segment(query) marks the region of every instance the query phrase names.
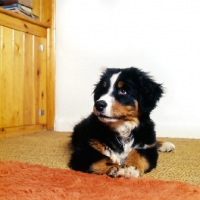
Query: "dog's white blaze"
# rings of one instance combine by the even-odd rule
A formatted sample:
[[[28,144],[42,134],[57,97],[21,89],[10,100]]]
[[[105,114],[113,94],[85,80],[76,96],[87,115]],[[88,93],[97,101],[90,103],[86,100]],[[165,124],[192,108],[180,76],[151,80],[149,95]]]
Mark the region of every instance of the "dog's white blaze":
[[[112,76],[110,79],[110,87],[107,93],[101,96],[98,100],[104,100],[107,104],[107,106],[104,111],[104,115],[109,116],[107,117],[112,117],[111,108],[114,100],[114,96],[113,98],[112,94],[114,90],[114,86],[117,79],[121,72],[118,73],[113,75]],[[109,119],[105,119],[103,120],[110,122],[114,122],[118,120],[114,119],[111,119],[107,118]]]

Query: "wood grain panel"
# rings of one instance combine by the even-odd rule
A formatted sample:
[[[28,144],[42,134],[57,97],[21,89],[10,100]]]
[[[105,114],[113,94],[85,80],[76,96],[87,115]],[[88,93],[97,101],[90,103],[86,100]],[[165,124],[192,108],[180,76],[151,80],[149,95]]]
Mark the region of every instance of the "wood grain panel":
[[[35,20],[0,8],[0,135],[7,136],[26,133],[44,129],[53,130],[54,128],[55,104],[55,21],[55,0],[33,0],[33,13],[39,16],[39,20]],[[45,115],[39,116],[38,113],[39,110],[44,110]],[[41,44],[45,48],[41,52],[37,47]]]
[[[2,63],[3,51],[2,53],[3,45],[3,28],[4,27],[0,26],[0,127],[2,127],[2,122],[3,124],[2,120],[3,116],[2,115],[2,101],[1,99],[3,95],[2,96],[3,88],[3,75],[2,77],[3,73],[3,68]]]
[[[40,5],[41,10],[40,12],[40,16],[41,22],[45,23],[49,23],[51,19],[51,13],[53,4],[52,0],[47,1],[45,0],[40,0],[41,4]]]
[[[19,31],[12,30],[13,32],[13,57],[13,70],[12,68],[13,76],[13,80],[12,91],[13,89],[12,96],[13,94],[12,99],[13,102],[12,107],[12,125],[15,126],[19,126],[23,125],[23,95],[24,75],[24,69],[25,65],[24,60],[24,44],[25,40],[24,33]]]
[[[54,130],[55,109],[55,0],[52,0],[51,17],[51,27],[47,29],[47,84],[47,100],[48,98],[47,105],[47,129],[50,130]]]
[[[26,126],[14,127],[4,128],[0,128],[0,138],[11,137],[17,136],[20,135],[32,133],[39,132],[46,130],[46,125],[33,125],[31,126]]]
[[[47,0],[49,1],[43,0],[36,0],[38,1],[33,1],[33,8],[32,12],[38,16],[39,16],[39,21],[42,23],[49,24],[49,23],[51,19],[52,4],[53,4],[52,0]]]
[[[37,37],[36,42],[35,41],[37,48],[36,47],[37,57],[37,61],[35,64],[37,63],[37,81],[39,85],[38,86],[38,110],[42,110],[44,111],[44,115],[39,115],[39,124],[46,124],[47,108],[46,109],[47,104],[46,103],[47,99],[46,90],[46,83],[47,85],[46,78],[47,59],[47,53],[46,38]],[[41,46],[41,48],[39,48],[39,52],[37,47]]]
[[[40,77],[40,65],[38,55],[39,57],[39,52],[38,45],[39,47],[38,38],[36,37],[34,37],[34,42],[33,49],[34,53],[33,54],[33,62],[32,60],[33,66],[33,86],[34,94],[33,98],[35,98],[35,123],[38,124],[39,122],[39,117],[38,113],[39,109],[39,89],[40,85],[39,87]]]
[[[26,39],[25,48],[27,53],[25,53],[26,61],[25,76],[24,74],[25,79],[24,88],[24,123],[25,125],[36,124],[45,124],[46,122],[46,39],[26,34]],[[40,111],[38,110],[44,110],[44,115],[39,116],[38,112]],[[43,50],[39,50],[39,45],[43,45]],[[31,54],[29,53],[32,52]]]
[[[46,124],[46,63],[46,38],[39,37],[26,33],[18,31],[5,27],[1,27],[1,56],[1,68],[0,74],[1,78],[0,87],[0,97],[1,101],[0,108],[0,128],[13,127],[26,125]],[[44,109],[45,115],[39,116],[38,111]],[[39,45],[43,46],[43,50],[39,50]]]
[[[34,0],[33,3],[32,13],[38,16],[39,18],[40,23],[41,21],[40,17],[41,13],[40,14],[41,6],[41,0],[36,0],[38,1]]]
[[[40,123],[39,122],[39,117],[38,113],[39,109],[39,99],[40,93],[39,95],[40,88],[41,68],[40,58],[39,43],[40,45],[39,39],[38,37],[34,37],[34,59],[33,57],[34,61],[33,60],[34,67],[33,65],[34,69],[34,78],[33,82],[34,88],[35,107],[35,111],[36,115],[35,116],[36,124]]]
[[[0,13],[4,14],[4,16],[7,15],[13,18],[13,21],[15,21],[15,19],[19,19],[25,22],[30,22],[28,23],[34,24],[41,27],[48,28],[50,27],[50,23],[45,23],[41,22],[38,20],[33,19],[17,13],[12,12],[8,10],[6,10],[0,7]],[[31,10],[39,10],[40,8],[40,4],[37,3],[41,0],[37,0],[33,2],[35,3],[33,4],[35,4],[33,9]],[[0,19],[0,26],[1,25],[2,25],[1,23],[4,23],[2,22],[1,21]],[[32,13],[35,14],[38,16],[40,16],[34,12]]]
[[[1,35],[2,39],[2,47],[1,52],[2,50],[2,56],[1,61],[2,63],[1,78],[1,125],[4,127],[9,126],[7,125],[12,124],[13,114],[13,69],[14,65],[13,52],[13,35],[14,31],[5,27],[2,27]]]
[[[47,37],[46,36],[47,33],[46,28],[39,26],[35,24],[33,24],[27,21],[23,21],[22,19],[17,18],[13,18],[13,17],[0,12],[0,25],[2,25],[10,28],[14,28],[15,30],[19,30],[28,33],[43,37]]]
[[[37,122],[35,121],[36,115],[36,109],[37,105],[35,96],[34,83],[34,72],[35,74],[34,67],[34,42],[35,36],[29,34],[25,34],[25,44],[24,57],[25,61],[24,76],[23,98],[23,119],[24,125],[29,125],[34,124]]]

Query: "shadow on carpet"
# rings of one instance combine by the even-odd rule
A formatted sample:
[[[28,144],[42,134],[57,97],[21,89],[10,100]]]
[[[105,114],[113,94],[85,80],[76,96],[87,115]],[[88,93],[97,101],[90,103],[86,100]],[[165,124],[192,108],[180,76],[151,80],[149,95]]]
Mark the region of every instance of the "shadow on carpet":
[[[123,199],[130,200],[142,199],[165,200],[174,199],[179,200],[200,199],[200,187],[177,181],[166,181],[150,179],[149,178],[131,179],[118,178],[114,179],[104,175],[87,174],[70,170],[58,169],[54,169],[39,165],[35,165],[12,161],[10,162],[0,162],[0,199],[12,200],[15,199],[25,200],[30,199],[51,199],[62,200],[60,199],[74,200],[79,199],[84,200],[88,199],[93,200],[119,200]]]

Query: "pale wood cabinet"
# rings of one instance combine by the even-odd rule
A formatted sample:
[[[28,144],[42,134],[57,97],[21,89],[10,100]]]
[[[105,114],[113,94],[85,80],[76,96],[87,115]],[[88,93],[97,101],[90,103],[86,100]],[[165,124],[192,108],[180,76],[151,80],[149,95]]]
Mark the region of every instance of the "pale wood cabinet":
[[[6,11],[0,8],[0,137],[12,136],[21,134],[35,132],[43,130],[53,130],[54,122],[54,92],[55,58],[54,52],[55,40],[55,4],[54,0],[34,0],[33,7],[33,13],[39,16],[38,20],[28,18],[10,11]]]

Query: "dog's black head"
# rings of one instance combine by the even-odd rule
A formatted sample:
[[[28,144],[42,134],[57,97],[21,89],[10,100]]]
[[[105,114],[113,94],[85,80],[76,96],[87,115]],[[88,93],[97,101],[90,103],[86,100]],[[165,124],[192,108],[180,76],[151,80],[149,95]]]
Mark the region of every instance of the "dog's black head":
[[[157,83],[149,76],[144,72],[136,68],[132,67],[131,68],[121,69],[113,68],[109,68],[104,71],[101,77],[99,82],[96,86],[94,90],[94,102],[95,100],[94,109],[94,114],[102,121],[107,123],[111,122],[126,121],[130,121],[137,118],[141,115],[145,114],[148,115],[156,106],[157,101],[162,97],[163,91],[162,85]]]

